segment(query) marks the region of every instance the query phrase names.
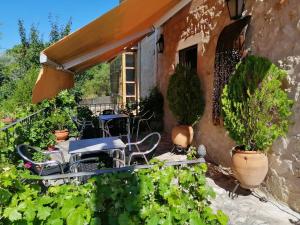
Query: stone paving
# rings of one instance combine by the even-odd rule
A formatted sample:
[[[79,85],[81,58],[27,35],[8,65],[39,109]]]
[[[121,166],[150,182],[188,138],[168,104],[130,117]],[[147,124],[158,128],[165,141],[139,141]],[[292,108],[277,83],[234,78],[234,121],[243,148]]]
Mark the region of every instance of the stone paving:
[[[209,169],[207,175],[207,183],[213,188],[216,193],[216,199],[212,200],[212,206],[215,210],[220,209],[228,215],[230,219],[230,225],[292,225],[290,224],[300,225],[300,214],[292,210],[285,204],[275,200],[272,196],[266,194],[258,189],[253,190],[253,192],[239,188],[237,191],[238,196],[234,199],[230,199],[229,195],[235,187],[236,183],[230,172],[212,164],[208,163]],[[263,199],[259,197],[266,197],[267,202],[263,201]]]

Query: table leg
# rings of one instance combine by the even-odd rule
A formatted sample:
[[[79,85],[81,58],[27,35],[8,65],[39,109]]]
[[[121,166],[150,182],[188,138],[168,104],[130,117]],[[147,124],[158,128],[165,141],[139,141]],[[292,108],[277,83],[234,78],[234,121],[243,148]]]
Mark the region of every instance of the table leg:
[[[106,137],[105,133],[104,129],[105,130],[104,126],[105,126],[104,120],[101,120],[102,127],[102,131],[103,135],[102,133],[103,137]]]
[[[131,144],[131,139],[130,124],[130,117],[128,117],[127,120],[127,137],[129,146],[129,150],[131,153],[131,147],[130,142]],[[124,152],[124,156],[125,158],[125,154]]]

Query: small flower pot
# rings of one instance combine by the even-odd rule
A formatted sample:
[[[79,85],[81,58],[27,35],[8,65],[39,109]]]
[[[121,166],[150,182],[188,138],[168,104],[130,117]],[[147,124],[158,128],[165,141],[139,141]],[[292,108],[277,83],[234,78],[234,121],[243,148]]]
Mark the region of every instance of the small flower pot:
[[[268,170],[268,160],[267,155],[262,153],[258,151],[244,151],[237,148],[233,151],[232,160],[232,167],[234,174],[236,178],[240,183],[241,187],[246,188],[244,189],[249,189],[257,187],[263,182],[267,174]]]
[[[67,140],[69,136],[69,133],[67,129],[63,130],[56,130],[54,133],[56,137],[56,141],[58,142],[62,142]]]
[[[172,130],[172,138],[173,144],[180,146],[183,148],[187,148],[192,143],[194,134],[193,128],[190,126],[182,125],[181,125],[174,127]]]
[[[1,118],[1,122],[3,122],[5,124],[10,124],[16,121],[16,119],[15,118],[7,117],[2,119]]]

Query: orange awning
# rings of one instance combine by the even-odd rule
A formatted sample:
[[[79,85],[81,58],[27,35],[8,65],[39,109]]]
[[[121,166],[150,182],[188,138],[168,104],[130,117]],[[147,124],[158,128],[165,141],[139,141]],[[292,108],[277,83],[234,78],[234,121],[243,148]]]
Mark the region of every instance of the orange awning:
[[[66,72],[57,70],[48,66],[44,65],[43,65],[35,85],[34,90],[33,88],[32,102],[35,103],[42,101],[44,99],[49,99],[55,97],[60,91],[74,87],[74,78],[73,74]]]
[[[153,30],[153,25],[165,14],[181,0],[126,0],[115,8],[92,22],[84,27],[62,39],[46,49],[42,53],[47,59],[45,63],[49,62],[53,62],[61,68],[76,73],[87,69],[102,62],[109,60],[113,58],[127,47],[135,44]],[[54,74],[56,70],[50,71],[47,69],[43,68],[33,92],[33,102],[36,103],[46,98],[50,98],[55,95],[54,90],[58,91],[62,89],[70,88],[71,80],[65,82],[66,77],[63,79],[64,83],[59,85],[52,83],[60,81],[47,77],[50,76],[58,77]],[[48,86],[48,91],[40,89]],[[50,83],[43,83],[50,80],[54,81]],[[50,92],[51,86],[56,86]],[[60,75],[63,71],[57,71]]]

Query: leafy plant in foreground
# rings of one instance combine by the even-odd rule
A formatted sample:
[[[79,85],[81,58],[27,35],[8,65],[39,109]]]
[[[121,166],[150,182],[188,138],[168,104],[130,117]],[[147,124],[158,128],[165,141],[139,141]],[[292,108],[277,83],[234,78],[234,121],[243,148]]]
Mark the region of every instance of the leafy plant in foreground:
[[[51,187],[45,191],[34,183],[25,183],[19,182],[29,177],[10,166],[0,167],[0,223],[7,225],[14,224],[65,224],[70,225],[83,224],[130,225],[145,224],[149,225],[164,224],[180,225],[189,224],[225,225],[228,221],[227,216],[221,211],[214,212],[209,206],[209,199],[215,195],[212,189],[206,186],[205,174],[207,165],[197,165],[190,167],[165,167],[160,163],[152,168],[133,172],[108,174],[92,178],[88,183],[78,186],[71,184]]]

